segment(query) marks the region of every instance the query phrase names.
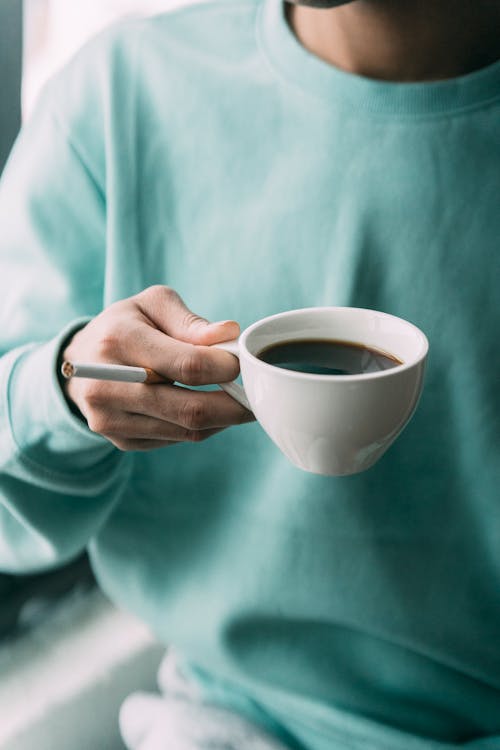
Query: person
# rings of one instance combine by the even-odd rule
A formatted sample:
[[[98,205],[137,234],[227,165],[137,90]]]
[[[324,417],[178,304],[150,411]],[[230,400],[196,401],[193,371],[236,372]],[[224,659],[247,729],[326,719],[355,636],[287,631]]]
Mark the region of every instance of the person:
[[[125,741],[136,750],[173,748],[434,750],[499,748],[500,742],[499,478],[498,289],[500,123],[499,3],[488,0],[363,0],[284,3],[280,0],[203,3],[150,19],[126,21],[91,42],[49,85],[18,139],[0,186],[1,432],[1,568],[19,573],[57,566],[87,548],[99,583],[112,600],[140,616],[171,650],[160,677],[161,696],[131,696],[121,713]],[[372,470],[349,477],[323,477],[298,470],[285,459],[246,410],[213,385],[237,376],[236,358],[209,345],[236,337],[241,326],[282,310],[321,305],[368,307],[398,315],[420,326],[431,342],[422,402],[407,429]],[[64,385],[57,373],[62,359],[149,366],[170,382],[154,385],[75,379]]]

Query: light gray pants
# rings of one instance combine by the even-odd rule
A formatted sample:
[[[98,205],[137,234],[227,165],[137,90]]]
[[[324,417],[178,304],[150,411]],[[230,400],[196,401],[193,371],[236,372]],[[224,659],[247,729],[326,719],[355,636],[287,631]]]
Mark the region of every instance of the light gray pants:
[[[169,650],[160,667],[158,677],[160,694],[134,693],[125,700],[120,713],[120,728],[124,742],[129,750],[288,750],[282,743],[243,717],[227,709],[204,703],[198,686],[188,680],[180,671],[175,655]]]

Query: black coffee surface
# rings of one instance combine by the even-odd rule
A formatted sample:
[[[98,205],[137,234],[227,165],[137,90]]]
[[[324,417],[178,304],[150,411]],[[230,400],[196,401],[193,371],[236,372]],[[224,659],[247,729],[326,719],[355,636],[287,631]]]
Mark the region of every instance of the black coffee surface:
[[[401,360],[390,354],[353,342],[323,339],[309,339],[305,340],[290,340],[271,345],[260,351],[256,356],[261,360],[269,364],[286,369],[306,373],[324,375],[350,375],[361,374],[386,370],[402,364]]]

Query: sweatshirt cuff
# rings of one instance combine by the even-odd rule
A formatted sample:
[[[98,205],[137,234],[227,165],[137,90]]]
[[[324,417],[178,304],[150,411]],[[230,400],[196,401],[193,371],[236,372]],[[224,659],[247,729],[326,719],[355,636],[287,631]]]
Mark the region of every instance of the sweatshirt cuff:
[[[106,438],[91,431],[82,420],[72,413],[60,386],[57,370],[60,350],[66,340],[90,320],[86,318],[73,321],[56,337],[47,343],[29,345],[11,352],[8,356],[13,358],[6,386],[6,401],[9,406],[9,419],[11,432],[17,448],[31,460],[46,466],[63,457],[66,463],[72,457],[71,464],[73,468],[84,469],[96,461],[100,461],[116,449]]]

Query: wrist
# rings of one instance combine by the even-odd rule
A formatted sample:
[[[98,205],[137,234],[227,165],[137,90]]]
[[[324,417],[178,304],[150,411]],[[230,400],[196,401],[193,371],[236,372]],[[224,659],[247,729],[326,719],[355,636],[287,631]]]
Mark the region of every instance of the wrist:
[[[58,352],[56,360],[56,374],[59,387],[67,405],[71,412],[80,420],[87,424],[87,422],[84,416],[73,399],[71,395],[70,387],[71,381],[64,377],[62,370],[63,362],[69,359],[68,348],[76,333],[82,329],[87,324],[88,320],[84,322],[77,326],[71,328],[70,332],[62,340]]]
[[[79,466],[99,460],[113,448],[106,439],[90,430],[87,425],[70,407],[60,386],[57,374],[57,362],[63,341],[84,323],[80,320],[69,326],[53,339],[41,344],[33,344],[14,350],[7,356],[11,361],[5,379],[2,398],[8,406],[8,421],[12,438],[19,451],[37,465],[49,469],[55,462],[59,466],[57,456],[66,455],[70,466]]]

